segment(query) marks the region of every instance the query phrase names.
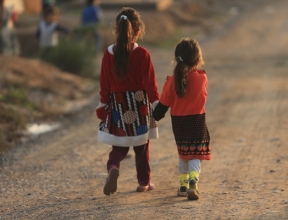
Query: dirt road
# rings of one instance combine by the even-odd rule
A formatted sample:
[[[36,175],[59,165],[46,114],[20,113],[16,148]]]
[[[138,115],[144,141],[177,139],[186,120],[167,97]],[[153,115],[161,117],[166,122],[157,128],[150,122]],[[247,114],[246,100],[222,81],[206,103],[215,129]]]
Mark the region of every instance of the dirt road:
[[[111,220],[150,219],[282,219],[288,219],[288,152],[286,148],[288,141],[288,85],[287,66],[288,2],[284,0],[264,1],[257,7],[243,11],[239,11],[232,23],[215,33],[213,37],[199,39],[202,46],[209,80],[209,99],[207,105],[207,121],[212,141],[212,161],[203,161],[200,179],[200,201],[190,201],[176,196],[178,182],[177,153],[171,129],[169,116],[159,123],[160,139],[152,141],[151,156],[151,163],[153,174],[153,182],[157,187],[153,192],[135,193],[137,184],[133,152],[121,165],[118,192],[110,197],[103,195],[102,191],[106,176],[105,166],[110,147],[96,142],[98,122],[94,115],[93,106],[76,119],[72,126],[54,133],[47,135],[25,147],[18,149],[9,155],[0,168],[0,219],[107,219]],[[157,49],[150,48],[156,71],[160,92],[167,75],[171,74],[172,69],[169,62],[172,55],[172,50]]]

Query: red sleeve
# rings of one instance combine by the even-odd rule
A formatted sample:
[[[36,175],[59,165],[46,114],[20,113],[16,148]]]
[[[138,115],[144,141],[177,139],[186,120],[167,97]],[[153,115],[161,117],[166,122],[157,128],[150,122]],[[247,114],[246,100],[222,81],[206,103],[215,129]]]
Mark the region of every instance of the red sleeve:
[[[109,81],[109,71],[110,71],[108,63],[109,55],[107,50],[106,50],[103,57],[102,61],[100,77],[100,102],[104,104],[107,104],[109,100],[111,92],[111,87]]]
[[[167,79],[163,87],[162,93],[160,98],[160,102],[164,105],[170,107],[171,105],[170,101],[171,97],[170,98],[171,82],[172,82],[171,77],[167,77]]]
[[[142,62],[141,69],[142,83],[143,81],[144,88],[148,95],[148,100],[149,98],[150,103],[152,103],[157,100],[159,100],[159,95],[157,90],[157,86],[155,73],[151,58],[150,59],[150,55],[147,50],[146,52]]]
[[[206,81],[205,88],[205,92],[206,98],[208,95],[207,89],[208,85],[208,79],[206,74]]]

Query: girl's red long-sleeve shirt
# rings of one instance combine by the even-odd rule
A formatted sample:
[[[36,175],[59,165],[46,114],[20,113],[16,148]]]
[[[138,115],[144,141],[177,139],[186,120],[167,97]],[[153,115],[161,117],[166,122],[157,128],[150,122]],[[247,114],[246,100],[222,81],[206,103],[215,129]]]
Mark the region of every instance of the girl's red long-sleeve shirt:
[[[150,103],[152,103],[157,100],[159,100],[159,95],[157,91],[157,87],[155,73],[153,65],[150,56],[149,52],[144,48],[139,46],[135,43],[135,44],[131,46],[135,48],[130,52],[129,67],[126,77],[121,80],[118,79],[114,71],[115,62],[113,52],[113,45],[108,48],[105,52],[102,61],[101,73],[100,78],[100,102],[104,104],[108,103],[111,93],[116,92],[120,92],[141,90],[145,90],[148,96]]]

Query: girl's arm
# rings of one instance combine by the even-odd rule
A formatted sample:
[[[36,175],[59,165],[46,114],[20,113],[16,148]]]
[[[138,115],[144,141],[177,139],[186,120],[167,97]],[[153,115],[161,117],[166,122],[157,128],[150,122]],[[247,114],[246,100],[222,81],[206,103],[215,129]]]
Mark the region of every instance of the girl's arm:
[[[141,76],[142,74],[142,79],[144,86],[144,88],[148,96],[149,101],[153,104],[155,101],[159,100],[159,95],[157,90],[157,86],[155,73],[151,58],[150,59],[150,55],[147,50],[146,52],[145,50],[145,56],[142,60],[142,64],[141,69],[142,71]]]
[[[160,101],[155,108],[153,112],[153,116],[156,121],[158,121],[165,117],[165,113],[168,111],[169,107],[170,106],[166,106],[161,103]]]
[[[107,104],[110,98],[111,90],[109,75],[111,67],[110,68],[108,62],[109,60],[108,55],[109,57],[109,52],[106,50],[103,57],[102,61],[100,77],[100,102],[106,104]]]
[[[55,29],[57,32],[61,32],[67,34],[70,32],[70,31],[71,30],[66,27],[62,25],[58,24],[57,25],[55,28]]]
[[[171,84],[171,79],[169,82],[170,77],[167,77],[166,81],[164,85],[163,90],[161,95],[160,100],[156,107],[155,107],[153,112],[153,116],[156,121],[158,121],[165,117],[165,114],[168,110],[170,106],[170,94],[169,96]]]
[[[99,105],[97,106],[95,111],[96,113],[97,118],[101,120],[101,121],[105,121],[108,114],[107,104],[106,104],[99,102]]]
[[[100,99],[99,104],[96,109],[96,113],[97,117],[103,121],[105,120],[108,113],[106,108],[109,101],[111,90],[108,77],[109,69],[109,67],[107,67],[107,50],[104,54],[102,61],[100,79]]]

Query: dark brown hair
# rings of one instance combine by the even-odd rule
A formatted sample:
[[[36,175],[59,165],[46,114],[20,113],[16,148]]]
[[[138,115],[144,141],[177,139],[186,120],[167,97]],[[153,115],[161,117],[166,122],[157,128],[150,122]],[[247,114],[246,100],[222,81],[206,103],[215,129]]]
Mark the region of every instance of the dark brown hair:
[[[50,6],[44,11],[43,16],[44,20],[47,16],[52,15],[59,16],[59,11],[57,7],[53,5]]]
[[[202,52],[200,47],[198,43],[195,39],[187,38],[183,38],[177,45],[175,49],[175,60],[177,63],[174,69],[175,88],[177,96],[181,98],[185,96],[188,85],[188,75],[191,70],[198,67],[199,66],[203,66],[204,62],[202,56]]]
[[[93,5],[94,1],[95,0],[87,0],[87,5]]]
[[[116,46],[114,46],[115,70],[115,74],[120,80],[126,76],[126,72],[129,67],[129,59],[131,48],[131,43],[135,42],[139,36],[141,39],[145,30],[145,26],[138,12],[132,8],[122,8],[121,12],[116,16],[115,35],[116,33]]]
[[[94,1],[98,3],[99,3],[99,0],[98,1],[92,0],[87,0],[86,2],[88,6],[91,5],[95,4],[94,3]]]

